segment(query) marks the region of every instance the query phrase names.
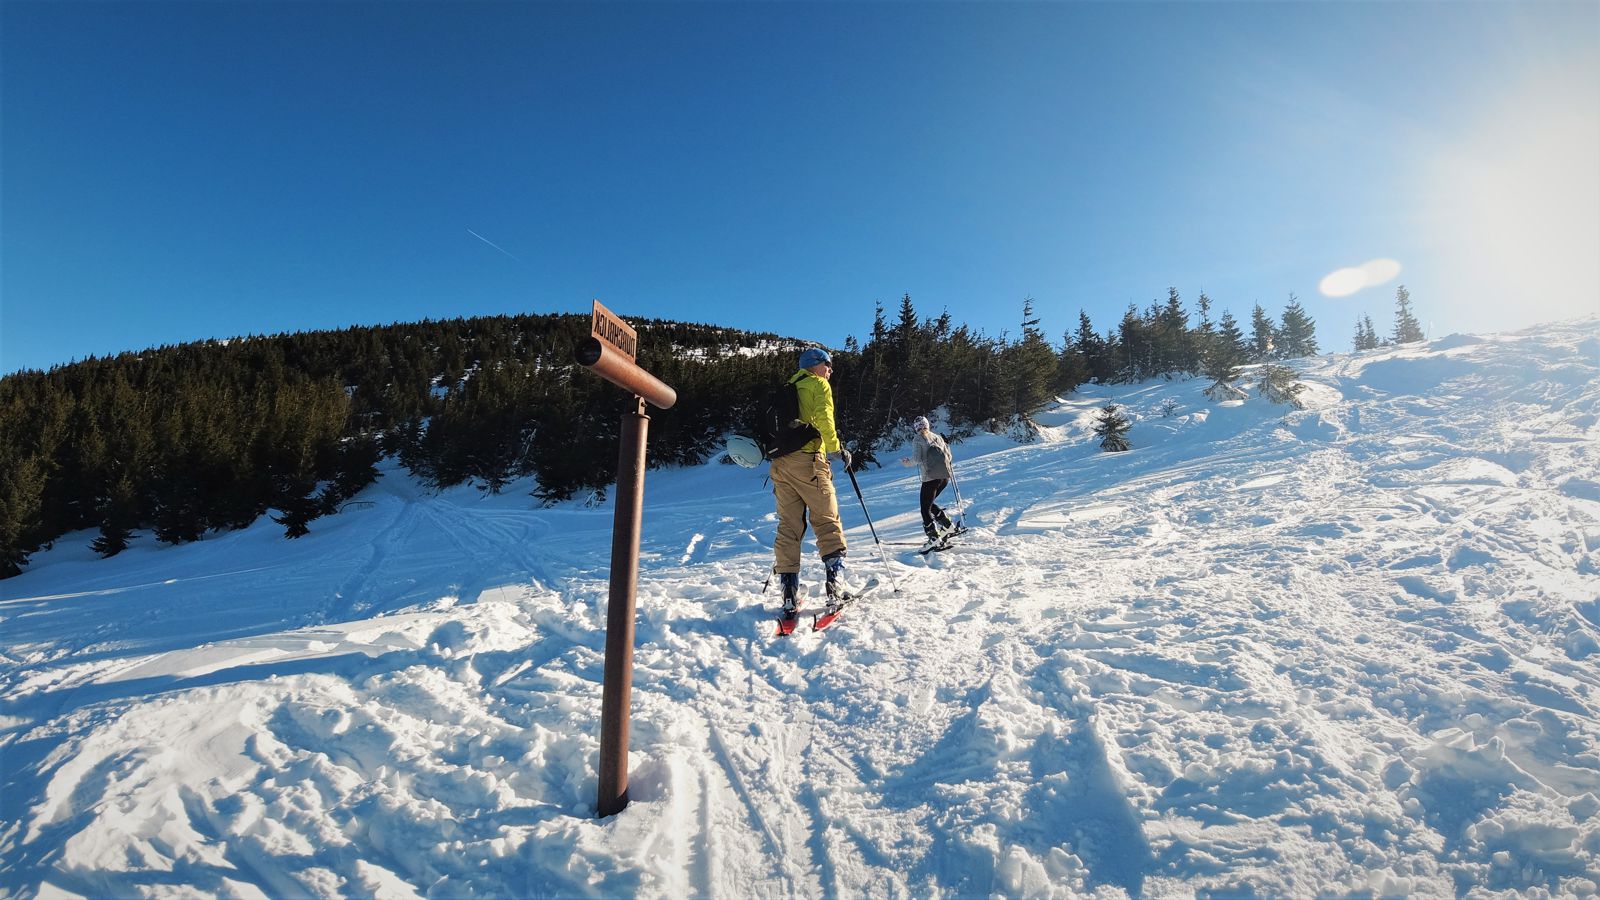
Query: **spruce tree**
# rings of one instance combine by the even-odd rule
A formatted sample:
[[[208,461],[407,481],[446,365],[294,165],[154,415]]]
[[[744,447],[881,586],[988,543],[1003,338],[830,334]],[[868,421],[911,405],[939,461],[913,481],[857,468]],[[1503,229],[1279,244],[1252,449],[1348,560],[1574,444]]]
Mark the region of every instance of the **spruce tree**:
[[[174,544],[198,541],[207,529],[204,508],[204,484],[190,474],[191,464],[183,458],[176,458],[157,472],[152,481],[152,489],[155,495],[152,530],[159,542]]]
[[[1196,365],[1195,372],[1200,374],[1204,373],[1213,343],[1218,339],[1216,323],[1211,320],[1210,313],[1212,302],[1203,291],[1197,297],[1198,325],[1188,333]]]
[[[1299,303],[1295,295],[1291,293],[1289,302],[1282,315],[1281,326],[1277,329],[1274,353],[1277,358],[1284,359],[1298,358],[1316,355],[1319,349],[1315,336],[1315,323]]]
[[[285,526],[285,536],[291,540],[309,533],[309,522],[323,515],[321,505],[313,494],[315,484],[309,480],[286,477],[273,479],[278,496],[273,504],[280,510],[280,514],[271,516],[273,521]]]
[[[54,478],[66,488],[65,494],[67,521],[72,529],[90,527],[98,521],[97,514],[109,489],[109,447],[97,407],[101,400],[91,384],[80,387],[79,399],[68,418],[66,438],[58,453],[62,463]]]
[[[882,303],[876,300],[871,338],[863,349],[860,373],[854,384],[855,398],[851,415],[854,435],[859,438],[885,430],[895,402],[898,383],[895,374],[896,362],[890,330]],[[834,384],[836,402],[840,400],[842,384]]]
[[[1009,409],[1002,412],[1026,417],[1030,415],[1049,399],[1057,361],[1056,355],[1039,326],[1041,322],[1034,313],[1032,298],[1024,299],[1022,326],[1022,340],[1007,353],[1013,387]]]
[[[1139,381],[1153,374],[1151,330],[1146,320],[1140,316],[1135,305],[1130,304],[1118,328],[1117,343],[1120,355],[1117,379],[1124,382]]]
[[[1379,346],[1379,339],[1369,315],[1364,314],[1361,319],[1357,321],[1353,344],[1354,350],[1359,352],[1374,349]]]
[[[1108,402],[1106,406],[1102,407],[1095,426],[1095,434],[1101,438],[1100,445],[1103,450],[1110,452],[1120,452],[1129,450],[1131,446],[1125,436],[1132,424],[1122,416],[1115,402]]]
[[[1287,404],[1296,409],[1303,409],[1304,405],[1298,396],[1304,390],[1304,385],[1295,382],[1296,374],[1290,367],[1267,363],[1260,371],[1258,387],[1258,395],[1275,404]]]
[[[1157,374],[1169,376],[1176,373],[1194,374],[1201,370],[1202,360],[1198,343],[1188,328],[1188,314],[1182,306],[1180,295],[1176,287],[1170,287],[1168,300],[1156,315],[1154,330],[1158,346],[1157,354]]]
[[[462,447],[462,459],[465,473],[476,481],[481,490],[497,495],[507,483],[532,471],[528,455],[534,424],[531,413],[533,405],[532,372],[509,360],[480,371],[473,379],[466,394],[464,416],[472,423],[470,434]],[[657,430],[658,452],[670,452],[670,423],[669,419]],[[659,363],[649,370],[670,378],[671,374]]]
[[[1425,336],[1418,321],[1412,312],[1408,292],[1404,285],[1397,287],[1395,322],[1392,342],[1398,344],[1410,343],[1424,340]]]
[[[342,505],[378,478],[377,463],[381,460],[383,453],[377,435],[366,433],[348,438],[340,445],[332,480],[323,491],[319,498],[323,514],[335,514]]]
[[[1217,343],[1221,345],[1226,350],[1231,351],[1231,355],[1237,364],[1243,364],[1250,356],[1249,345],[1231,312],[1225,311],[1221,316],[1215,338]]]
[[[1243,361],[1244,355],[1238,343],[1226,335],[1230,330],[1237,336],[1237,326],[1226,312],[1222,321],[1223,328],[1209,344],[1209,349],[1205,360],[1204,373],[1213,383],[1202,393],[1215,402],[1244,399],[1247,395],[1233,383],[1239,379],[1239,367]]]
[[[1087,357],[1076,344],[1073,332],[1068,331],[1063,334],[1062,348],[1057,358],[1057,364],[1053,382],[1055,389],[1062,394],[1070,393],[1090,378],[1090,371]]]
[[[1258,302],[1252,311],[1252,332],[1249,348],[1249,361],[1255,363],[1266,362],[1272,358],[1275,327],[1272,319],[1267,315]]]
[[[100,514],[101,518],[100,534],[91,542],[91,548],[105,559],[115,555],[128,547],[133,531],[137,526],[137,500],[132,481],[126,474],[114,481]]]
[[[41,490],[34,503],[39,536],[43,542],[80,526],[70,507],[75,488],[62,475],[75,475],[67,458],[70,451],[69,420],[75,401],[70,388],[58,383],[47,391],[30,413],[31,427],[35,436],[33,446],[37,448],[30,454],[36,463]]]
[[[1106,339],[1096,332],[1087,313],[1080,310],[1078,328],[1076,334],[1075,344],[1078,351],[1084,357],[1088,372],[1088,380],[1103,384],[1109,382],[1116,372],[1116,365]]]
[[[0,445],[0,579],[19,575],[39,543],[34,539],[39,523],[40,501],[44,490],[45,478],[38,459],[30,455],[9,455]]]

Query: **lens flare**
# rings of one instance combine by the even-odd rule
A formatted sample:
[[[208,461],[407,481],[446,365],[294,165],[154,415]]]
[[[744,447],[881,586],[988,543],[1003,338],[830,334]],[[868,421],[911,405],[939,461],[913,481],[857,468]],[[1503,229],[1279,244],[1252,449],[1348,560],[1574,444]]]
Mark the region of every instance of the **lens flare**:
[[[1392,259],[1380,258],[1366,262],[1359,266],[1340,268],[1326,275],[1319,283],[1319,290],[1325,297],[1336,298],[1350,296],[1363,289],[1381,285],[1395,278],[1401,270],[1400,263]]]

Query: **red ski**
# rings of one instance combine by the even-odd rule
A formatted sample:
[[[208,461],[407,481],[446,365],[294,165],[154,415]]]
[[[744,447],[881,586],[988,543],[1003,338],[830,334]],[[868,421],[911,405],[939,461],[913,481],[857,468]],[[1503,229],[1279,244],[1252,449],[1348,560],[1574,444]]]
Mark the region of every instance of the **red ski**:
[[[831,625],[845,608],[861,599],[869,592],[878,586],[879,581],[874,577],[858,591],[840,600],[830,602],[823,612],[813,618],[813,631],[820,631]]]
[[[818,616],[814,617],[813,624],[813,631],[820,631],[826,628],[833,623],[848,603],[833,607]]]
[[[833,623],[844,609],[858,600],[878,586],[879,581],[874,577],[857,592],[839,601],[830,600],[822,612],[813,614],[813,631],[823,630]],[[776,636],[780,637],[792,635],[798,626],[800,619],[800,613],[798,609],[794,614],[787,616],[780,614],[777,620],[777,629]]]
[[[800,619],[798,609],[794,614],[785,616],[780,615],[778,619],[777,636],[779,637],[791,635],[799,623]]]

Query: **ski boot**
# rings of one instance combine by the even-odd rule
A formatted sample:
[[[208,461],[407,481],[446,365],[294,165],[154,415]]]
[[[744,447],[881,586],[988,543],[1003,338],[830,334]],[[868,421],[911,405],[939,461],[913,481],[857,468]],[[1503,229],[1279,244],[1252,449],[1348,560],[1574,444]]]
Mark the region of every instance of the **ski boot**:
[[[826,569],[826,592],[829,599],[828,604],[830,611],[855,598],[856,592],[844,578],[844,551],[839,551],[824,558]]]
[[[797,614],[800,606],[798,573],[780,573],[780,580],[782,592],[783,613],[785,617],[792,617]]]

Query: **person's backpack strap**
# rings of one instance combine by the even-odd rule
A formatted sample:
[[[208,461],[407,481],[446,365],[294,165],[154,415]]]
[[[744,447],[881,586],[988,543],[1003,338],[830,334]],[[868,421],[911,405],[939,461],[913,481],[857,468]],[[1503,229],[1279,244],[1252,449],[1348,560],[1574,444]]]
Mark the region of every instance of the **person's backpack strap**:
[[[798,382],[805,374],[799,372],[776,391],[773,405],[778,414],[778,428],[774,447],[768,457],[772,459],[797,451],[806,444],[821,437],[818,429],[800,417]]]

